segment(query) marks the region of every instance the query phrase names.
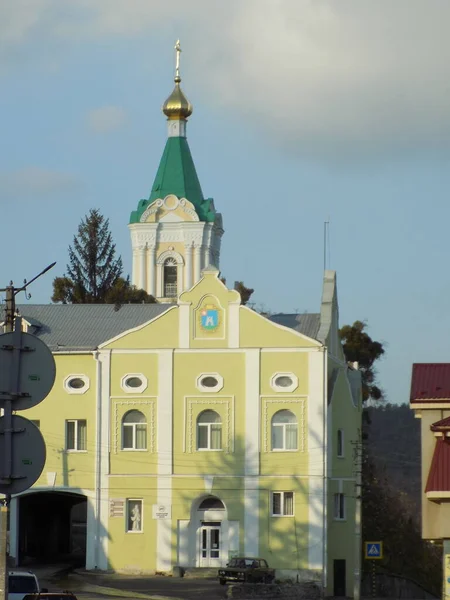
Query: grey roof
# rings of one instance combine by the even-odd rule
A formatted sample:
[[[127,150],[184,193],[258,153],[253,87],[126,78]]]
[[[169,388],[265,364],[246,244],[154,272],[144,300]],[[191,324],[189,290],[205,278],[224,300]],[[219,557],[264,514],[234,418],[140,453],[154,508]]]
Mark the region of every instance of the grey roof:
[[[39,337],[49,346],[52,351],[77,350],[94,350],[101,344],[128,330],[142,325],[168,310],[174,304],[129,304],[123,305],[118,308],[112,304],[66,304],[32,305],[25,304],[17,306],[20,315],[30,323],[29,332]]]
[[[306,313],[302,314],[290,313],[279,313],[268,316],[270,320],[280,325],[291,328],[311,338],[316,339],[320,326],[320,314],[316,313]]]

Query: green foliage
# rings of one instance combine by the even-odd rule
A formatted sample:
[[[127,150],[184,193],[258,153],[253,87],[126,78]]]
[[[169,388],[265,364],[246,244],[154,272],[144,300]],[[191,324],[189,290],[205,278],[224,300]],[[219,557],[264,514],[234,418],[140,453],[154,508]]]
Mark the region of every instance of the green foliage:
[[[235,290],[238,291],[241,297],[241,303],[242,305],[246,305],[249,301],[251,297],[255,290],[251,288],[247,288],[242,281],[236,281],[234,287]],[[226,285],[226,279],[222,277],[220,280],[221,280],[224,285]]]
[[[242,281],[236,281],[235,284],[234,289],[239,292],[239,293],[241,297],[241,305],[245,305],[249,302],[250,298],[254,292],[254,289],[250,288],[247,288]]]
[[[120,277],[113,286],[107,293],[105,297],[105,303],[114,304],[118,306],[124,304],[146,303],[144,304],[156,303],[156,300],[153,296],[148,294],[145,290],[136,288],[137,287],[131,285],[128,278],[126,279]]]
[[[56,277],[53,282],[53,294],[51,298],[53,302],[70,303],[110,303],[118,305],[129,303],[154,303],[155,299],[144,291],[130,285],[129,280],[121,277],[122,271],[122,257],[115,258],[116,251],[109,228],[109,220],[104,218],[97,209],[91,209],[78,226],[78,231],[73,240],[73,246],[69,246],[69,263],[67,267],[68,276]]]
[[[416,517],[416,507],[407,494],[398,488],[396,480],[392,478],[388,480],[374,463],[370,455],[366,453],[363,464],[362,509],[362,534],[363,540],[382,540],[384,548],[384,558],[376,564],[378,568],[414,581],[418,583],[436,597],[440,596],[442,560],[441,550],[427,541],[422,539],[419,521]],[[363,559],[363,569],[367,572],[371,569],[370,561]],[[420,469],[419,462],[416,469]]]
[[[373,365],[385,352],[383,346],[380,342],[374,341],[365,331],[367,324],[361,321],[356,321],[351,325],[346,325],[341,328],[339,333],[343,344],[344,353],[348,361],[353,362],[358,362],[362,378],[362,391],[363,403],[370,399],[380,401],[384,399],[383,391],[376,384],[376,372]]]

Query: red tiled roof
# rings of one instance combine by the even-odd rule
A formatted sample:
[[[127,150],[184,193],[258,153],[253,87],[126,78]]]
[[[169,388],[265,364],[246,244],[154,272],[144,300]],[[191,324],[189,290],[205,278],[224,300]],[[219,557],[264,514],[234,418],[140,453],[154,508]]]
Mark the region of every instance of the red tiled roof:
[[[413,365],[411,386],[410,403],[432,401],[437,399],[450,401],[450,363],[417,363]]]
[[[442,492],[450,491],[450,441],[445,438],[438,438],[436,444],[432,461],[426,486],[425,492]]]
[[[430,426],[431,431],[437,432],[440,431],[445,431],[450,430],[450,417],[448,417],[434,423]]]

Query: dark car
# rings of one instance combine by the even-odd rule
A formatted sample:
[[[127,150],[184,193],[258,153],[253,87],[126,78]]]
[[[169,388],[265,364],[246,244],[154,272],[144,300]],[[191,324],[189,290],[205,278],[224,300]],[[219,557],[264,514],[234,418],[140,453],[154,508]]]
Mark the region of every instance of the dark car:
[[[275,577],[275,570],[270,568],[265,559],[249,557],[238,557],[230,560],[227,566],[218,570],[218,577],[221,585],[228,583],[272,583]]]

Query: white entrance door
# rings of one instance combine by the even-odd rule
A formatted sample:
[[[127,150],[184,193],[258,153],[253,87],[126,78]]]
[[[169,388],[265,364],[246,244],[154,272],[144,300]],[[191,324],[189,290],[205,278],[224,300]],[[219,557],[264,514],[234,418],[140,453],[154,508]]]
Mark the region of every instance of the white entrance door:
[[[210,526],[206,524],[203,525],[200,530],[200,567],[221,567],[220,557],[221,535],[220,525],[215,523]]]

